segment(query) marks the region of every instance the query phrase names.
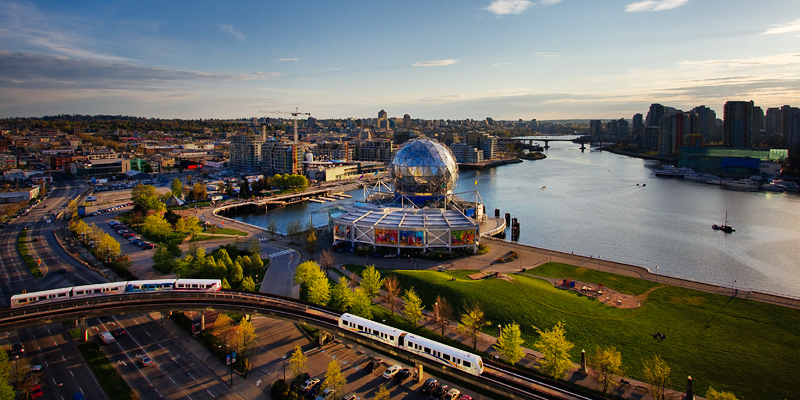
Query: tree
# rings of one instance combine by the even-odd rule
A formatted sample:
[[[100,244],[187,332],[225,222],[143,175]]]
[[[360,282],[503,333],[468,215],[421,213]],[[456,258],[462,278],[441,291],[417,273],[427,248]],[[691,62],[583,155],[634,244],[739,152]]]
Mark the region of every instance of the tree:
[[[518,361],[523,358],[525,354],[521,347],[524,341],[521,337],[521,332],[519,326],[515,321],[503,327],[501,334],[495,347],[500,353],[509,363],[514,364]]]
[[[485,319],[484,313],[478,304],[473,305],[475,306],[468,307],[462,315],[457,329],[460,332],[468,334],[472,340],[473,347],[473,351],[476,350],[477,340],[482,329],[492,323]]]
[[[593,375],[600,385],[601,391],[606,394],[614,382],[614,376],[622,374],[622,358],[621,353],[613,346],[606,349],[598,348],[595,356],[589,363]]]
[[[331,299],[330,306],[343,311],[347,311],[351,307],[352,303],[353,292],[351,290],[349,281],[346,277],[342,276],[339,279],[337,284],[331,289]]]
[[[190,238],[202,232],[202,228],[200,225],[201,222],[198,217],[192,216],[180,218],[175,225],[175,229],[177,232],[184,233],[188,234],[189,239]]]
[[[8,383],[11,379],[10,368],[10,364],[7,351],[3,350],[4,351],[0,351],[0,400],[14,400],[15,396],[14,388]]]
[[[306,241],[305,250],[310,254],[312,258],[317,249],[317,243],[318,239],[314,229],[311,229],[306,239]]]
[[[261,246],[259,241],[256,237],[252,237],[248,240],[246,249],[249,253],[255,256],[258,256],[260,252],[261,248]]]
[[[362,272],[360,287],[363,288],[366,294],[371,302],[380,293],[380,289],[383,284],[383,280],[381,278],[380,272],[376,270],[375,265],[369,265]]]
[[[179,198],[183,197],[182,183],[180,179],[176,177],[171,184],[170,188],[171,192],[171,194]]]
[[[193,185],[191,192],[191,198],[196,201],[203,201],[207,199],[207,190],[206,186],[202,183],[197,183]]]
[[[243,270],[241,266],[238,262],[234,262],[231,267],[228,268],[228,282],[236,285],[243,280]]]
[[[438,294],[434,304],[433,314],[434,312],[434,319],[437,324],[440,328],[442,338],[444,338],[446,328],[450,326],[450,322],[453,318],[453,310],[449,303],[447,300],[439,295]]]
[[[212,331],[213,335],[217,337],[221,340],[223,344],[227,345],[231,345],[230,336],[230,332],[233,325],[233,320],[225,314],[219,313],[217,317]]]
[[[318,262],[323,271],[327,273],[333,266],[335,261],[333,253],[328,249],[324,249],[321,254],[321,256]]]
[[[391,396],[390,391],[386,388],[384,384],[380,384],[377,390],[376,389],[376,394],[374,398],[376,400],[390,400]]]
[[[731,392],[721,392],[716,390],[710,387],[706,393],[706,400],[738,400],[736,396]]]
[[[270,220],[268,224],[266,230],[270,233],[271,237],[271,239],[274,239],[274,237],[277,232],[277,224],[274,220]]]
[[[295,344],[295,350],[289,360],[290,370],[293,374],[293,375],[298,376],[307,370],[307,363],[308,359],[304,354],[300,346]]]
[[[328,366],[325,376],[325,388],[331,388],[334,392],[334,397],[338,393],[343,389],[344,389],[347,383],[345,376],[344,376],[338,363],[336,360],[331,360]]]
[[[423,317],[423,311],[424,307],[421,300],[415,291],[413,287],[412,287],[406,291],[403,297],[405,304],[404,303],[403,316],[416,328],[419,322]]]
[[[172,227],[163,217],[153,214],[155,215],[150,215],[145,218],[142,228],[143,232],[152,237],[164,240],[172,231]]]
[[[134,205],[134,210],[144,212],[150,211],[161,212],[166,210],[166,206],[161,202],[156,192],[156,187],[149,185],[138,185],[131,190],[131,198]]]
[[[294,282],[297,284],[303,284],[309,281],[309,278],[312,270],[320,268],[317,263],[313,261],[306,261],[298,265],[295,270]]]
[[[246,360],[250,356],[253,346],[256,342],[257,338],[257,334],[254,327],[252,325],[248,320],[243,319],[237,328],[237,335],[235,338],[235,345],[242,358]]]
[[[655,400],[666,400],[665,389],[671,385],[670,379],[671,369],[664,360],[657,355],[644,361],[643,368],[643,375],[645,383],[647,383],[651,394]]]
[[[327,305],[330,299],[330,284],[328,279],[318,266],[314,269],[311,269],[308,279],[305,284],[307,298],[310,302],[321,305]]]
[[[394,274],[384,279],[384,285],[385,291],[383,297],[390,305],[390,309],[393,316],[402,290],[400,285],[399,280]]]
[[[252,277],[248,276],[242,280],[241,287],[241,289],[247,291],[256,292],[255,282],[254,281]]]
[[[287,233],[290,237],[293,243],[297,240],[297,237],[300,233],[302,228],[301,227],[301,223],[296,220],[292,220],[287,226]]]
[[[565,338],[565,330],[563,326],[563,322],[559,321],[551,330],[543,331],[536,327],[533,328],[540,334],[540,339],[535,343],[535,348],[544,355],[544,359],[541,363],[540,369],[545,373],[554,377],[560,378],[566,370],[573,366],[568,352],[575,346]]]
[[[351,313],[359,316],[363,318],[370,319],[373,317],[372,308],[372,303],[364,289],[360,287],[355,289],[352,295],[351,304]]]

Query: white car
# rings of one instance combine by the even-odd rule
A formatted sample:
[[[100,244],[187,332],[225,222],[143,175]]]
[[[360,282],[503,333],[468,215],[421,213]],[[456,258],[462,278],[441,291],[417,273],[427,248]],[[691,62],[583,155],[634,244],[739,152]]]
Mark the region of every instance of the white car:
[[[397,373],[397,372],[401,370],[403,368],[399,365],[395,364],[395,365],[390,366],[382,375],[384,379],[390,379],[394,377]]]

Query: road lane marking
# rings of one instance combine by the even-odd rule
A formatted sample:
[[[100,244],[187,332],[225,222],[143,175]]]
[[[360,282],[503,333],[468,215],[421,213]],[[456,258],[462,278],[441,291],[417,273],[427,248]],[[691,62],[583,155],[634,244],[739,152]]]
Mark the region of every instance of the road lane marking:
[[[208,389],[206,390],[208,394],[212,396],[212,398],[216,398]]]
[[[69,371],[72,377],[74,377],[74,374],[72,370]]]
[[[196,378],[194,378],[191,374],[187,372],[188,375],[194,380],[196,380]]]
[[[176,384],[176,383],[170,376],[169,379],[174,383],[172,384]]]

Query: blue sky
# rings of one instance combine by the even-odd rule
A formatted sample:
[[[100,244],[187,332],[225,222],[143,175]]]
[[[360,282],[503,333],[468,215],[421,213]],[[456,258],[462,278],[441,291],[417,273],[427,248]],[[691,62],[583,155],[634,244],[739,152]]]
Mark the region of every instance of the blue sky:
[[[0,0],[0,117],[70,114],[116,114],[163,118],[228,118],[264,116],[257,111],[300,109],[318,118],[375,117],[382,108],[392,117],[435,119],[515,119],[629,118],[656,102],[686,110],[699,105],[709,105],[722,118],[722,104],[728,100],[753,100],[764,109],[789,104],[800,107],[800,0],[611,0],[309,1],[278,2],[268,1],[12,1]]]

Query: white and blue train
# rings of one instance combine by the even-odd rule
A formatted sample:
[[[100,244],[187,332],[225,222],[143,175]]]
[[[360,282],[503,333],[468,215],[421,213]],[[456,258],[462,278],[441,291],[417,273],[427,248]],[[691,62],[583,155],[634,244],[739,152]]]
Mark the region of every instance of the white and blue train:
[[[484,366],[480,356],[425,338],[388,326],[350,314],[346,313],[340,316],[338,324],[340,328],[410,352],[473,375],[479,375],[483,373]]]
[[[144,280],[106,283],[62,288],[36,292],[12,295],[9,307],[13,308],[67,300],[89,298],[103,296],[136,293],[145,293],[163,291],[192,291],[215,292],[221,290],[221,281],[208,279],[162,279],[158,280]]]

